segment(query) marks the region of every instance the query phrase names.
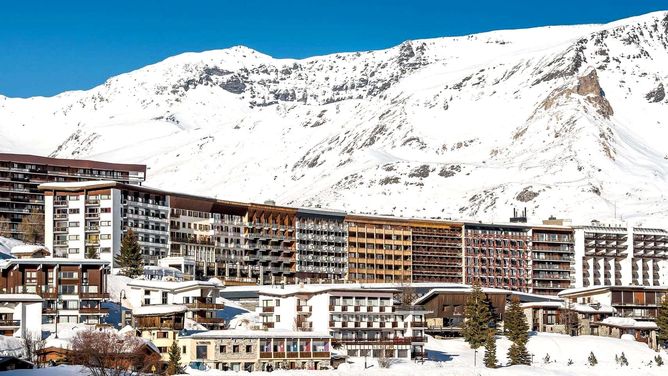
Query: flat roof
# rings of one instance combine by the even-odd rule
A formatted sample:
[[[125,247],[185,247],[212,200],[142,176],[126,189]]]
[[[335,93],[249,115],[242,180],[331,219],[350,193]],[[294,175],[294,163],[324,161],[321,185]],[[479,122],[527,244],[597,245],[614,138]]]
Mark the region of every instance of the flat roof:
[[[60,265],[92,265],[107,266],[111,263],[108,261],[97,259],[81,259],[59,258],[16,258],[12,259],[7,259],[0,261],[0,269],[4,269],[12,265],[32,265],[37,264]]]
[[[200,288],[213,288],[220,289],[224,286],[213,282],[192,280],[194,281],[172,281],[150,280],[134,279],[126,283],[128,287],[135,287],[174,291],[179,291]]]
[[[14,162],[63,167],[65,167],[111,170],[134,172],[141,172],[146,173],[146,165],[136,164],[114,163],[80,159],[70,159],[46,157],[28,154],[0,153],[0,160]]]
[[[142,306],[132,309],[132,315],[136,316],[167,315],[170,314],[186,312],[188,308],[184,305],[170,304],[164,305],[150,305]]]
[[[668,291],[668,286],[635,286],[631,285],[625,286],[620,286],[600,285],[598,286],[591,286],[587,287],[566,289],[561,291],[556,295],[561,296],[569,296],[582,294],[591,293],[603,292],[609,290],[645,290]]]
[[[0,294],[0,302],[39,302],[44,301],[39,295],[35,294]]]
[[[401,291],[397,289],[365,287],[358,284],[354,284],[352,285],[306,285],[302,286],[296,285],[287,285],[283,287],[272,287],[260,288],[258,291],[258,295],[282,296],[286,296],[304,294],[314,294],[338,291],[343,292],[361,292],[372,293],[376,292],[381,293],[397,293]]]
[[[332,336],[328,333],[327,333],[281,330],[276,329],[274,330],[213,330],[200,332],[192,334],[187,337],[195,339],[224,338],[305,338],[319,338],[328,339]]]

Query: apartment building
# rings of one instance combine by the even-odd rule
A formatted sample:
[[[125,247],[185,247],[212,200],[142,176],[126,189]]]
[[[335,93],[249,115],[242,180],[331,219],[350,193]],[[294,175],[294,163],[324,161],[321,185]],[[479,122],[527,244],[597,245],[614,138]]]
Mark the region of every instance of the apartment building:
[[[530,245],[531,239],[530,228],[520,225],[504,225],[473,223],[465,223],[464,228],[465,284],[479,283],[485,287],[490,287],[508,289],[516,291],[529,292],[531,288],[531,280]]]
[[[46,183],[39,186],[45,197],[45,243],[48,248],[53,250],[53,257],[64,258],[95,258],[107,261],[114,265],[114,258],[120,251],[121,240],[131,228],[137,237],[146,265],[158,265],[158,260],[168,255],[169,229],[169,195],[163,191],[109,181],[92,181],[69,183]]]
[[[270,204],[249,204],[244,235],[247,239],[248,250],[247,255],[252,265],[252,272],[256,275],[259,284],[295,283],[297,270],[295,224],[297,210],[293,208],[281,207]]]
[[[220,296],[221,285],[213,282],[203,281],[191,281],[175,282],[155,280],[142,280],[136,279],[127,283],[127,289],[123,291],[125,298],[120,303],[132,310],[134,316],[136,311],[148,313],[162,312],[167,307],[174,307],[181,306],[185,307],[185,317],[211,330],[221,329],[225,327],[225,320],[219,317],[218,312],[224,309],[224,305]]]
[[[51,182],[72,182],[92,180],[110,180],[130,184],[141,184],[146,178],[146,165],[108,163],[96,161],[52,158],[21,154],[0,153],[0,220],[5,219],[9,224],[13,238],[22,238],[18,226],[24,217],[34,211],[44,214],[44,195],[38,188],[39,184]]]
[[[424,318],[425,312],[421,306],[406,306],[395,303],[395,296],[401,291],[393,289],[364,288],[358,285],[345,287],[309,286],[295,285],[282,288],[266,288],[259,291],[259,305],[258,309],[264,328],[331,333],[333,345],[341,346],[349,356],[360,356],[402,358],[423,358],[425,338],[424,333],[426,325]]]
[[[186,364],[205,365],[213,369],[224,371],[245,371],[249,372],[260,371],[269,372],[280,369],[301,369],[314,370],[325,369],[330,365],[331,351],[331,337],[326,333],[304,332],[274,330],[262,331],[219,330],[191,334],[179,339],[179,345],[183,347],[182,362]]]
[[[42,304],[43,300],[39,295],[35,294],[22,293],[18,294],[6,293],[0,293],[0,335],[11,336],[15,335],[24,337],[28,334],[37,334],[41,333],[42,316]]]
[[[347,225],[344,221],[345,212],[340,212],[301,208],[297,210],[295,223],[296,237],[296,278],[300,281],[326,283],[343,282],[347,272]]]
[[[595,286],[565,290],[559,293],[559,297],[565,299],[565,307],[578,312],[579,323],[578,328],[579,334],[609,336],[619,338],[625,334],[631,334],[637,341],[645,343],[654,349],[658,348],[656,335],[657,327],[655,323],[659,307],[663,299],[668,299],[668,286]]]
[[[412,282],[430,282],[463,283],[463,254],[462,250],[463,238],[463,224],[459,223],[440,221],[413,221],[411,223],[412,257]]]
[[[531,281],[531,293],[543,295],[556,295],[559,291],[573,287],[575,282],[574,274],[575,270],[574,247],[574,233],[570,227],[556,226],[550,226],[532,227],[531,232],[531,251],[530,255]]]
[[[410,283],[412,278],[412,229],[406,221],[396,218],[349,215],[345,218],[348,228],[348,280],[361,283],[387,282]]]
[[[94,324],[101,323],[104,316],[108,314],[108,310],[100,305],[102,301],[109,298],[107,291],[107,276],[109,272],[109,263],[105,261],[86,259],[34,258],[25,258],[21,259],[9,259],[0,261],[0,294],[24,294],[37,295],[43,300],[41,308],[42,323],[49,324],[56,322],[63,323],[85,323]]]
[[[239,282],[249,282],[252,275],[245,253],[247,249],[246,240],[243,236],[244,218],[247,212],[247,205],[238,203],[201,197],[171,194],[170,199],[171,214],[170,219],[170,240],[169,257],[175,259],[182,258],[184,263],[193,264],[192,275],[198,277],[220,277],[229,283],[235,280]]]
[[[575,228],[575,287],[604,286],[626,286],[630,285],[651,286],[657,286],[668,283],[668,278],[660,265],[668,260],[668,231],[661,229],[596,225],[579,227]]]

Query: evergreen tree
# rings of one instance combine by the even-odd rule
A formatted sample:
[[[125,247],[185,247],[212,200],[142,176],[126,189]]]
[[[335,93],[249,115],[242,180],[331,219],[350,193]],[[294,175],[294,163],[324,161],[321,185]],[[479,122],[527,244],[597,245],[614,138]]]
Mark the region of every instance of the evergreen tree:
[[[173,341],[169,349],[168,354],[169,358],[166,373],[168,375],[174,375],[183,373],[183,368],[181,365],[181,357],[180,350],[178,346],[176,341]]]
[[[497,368],[496,347],[495,329],[488,329],[487,336],[485,343],[485,347],[484,362],[485,366],[489,368]]]
[[[138,243],[137,238],[133,231],[129,228],[126,234],[123,238],[121,245],[120,253],[116,258],[117,266],[122,269],[121,273],[126,276],[133,278],[143,274],[143,260],[140,247]]]
[[[89,259],[96,259],[98,258],[98,254],[95,248],[91,247],[90,248],[86,248],[86,253],[85,257]]]
[[[594,366],[598,363],[597,359],[592,351],[590,354],[588,358],[588,363],[590,366]]]
[[[528,339],[528,335],[529,327],[517,296],[513,296],[509,307],[506,311],[504,322],[504,329],[509,340],[513,342],[508,352],[508,357],[510,360],[511,365],[527,365],[531,364],[531,359],[526,346]]]
[[[467,300],[465,308],[465,320],[462,329],[462,334],[464,338],[469,344],[472,349],[476,349],[482,346],[486,341],[488,331],[493,322],[489,301],[478,283],[473,285],[472,291]]]
[[[660,346],[661,346],[668,341],[668,294],[664,296],[658,310],[658,314],[656,319],[656,323],[658,327],[657,339]]]
[[[628,366],[628,361],[623,351],[619,357],[619,365],[622,366]]]
[[[660,355],[656,355],[654,359],[654,360],[659,367],[663,365],[664,363],[662,357]]]

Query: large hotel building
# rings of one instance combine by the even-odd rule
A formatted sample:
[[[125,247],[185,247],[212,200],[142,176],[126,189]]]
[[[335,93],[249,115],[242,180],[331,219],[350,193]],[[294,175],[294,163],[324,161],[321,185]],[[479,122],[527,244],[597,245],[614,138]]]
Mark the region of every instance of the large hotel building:
[[[19,226],[24,217],[33,212],[44,213],[44,195],[38,188],[39,184],[50,182],[77,182],[93,180],[105,180],[116,181],[131,184],[140,184],[145,180],[146,172],[146,165],[108,163],[95,161],[53,158],[22,154],[16,154],[0,153],[0,220],[6,223],[13,238],[22,238]]]
[[[660,229],[596,226],[575,227],[558,220],[546,220],[543,224],[511,223],[498,224],[359,215],[338,211],[277,206],[271,202],[261,204],[234,202],[170,192],[113,181],[43,183],[39,188],[45,197],[46,244],[55,257],[84,258],[100,258],[113,264],[113,255],[119,252],[121,239],[130,227],[137,234],[146,265],[175,266],[189,278],[200,279],[217,277],[227,285],[253,284],[361,282],[410,283],[415,282],[472,283],[478,282],[484,286],[541,294],[554,295],[563,289],[599,285],[623,286],[628,285],[655,286],[668,284],[668,232]]]

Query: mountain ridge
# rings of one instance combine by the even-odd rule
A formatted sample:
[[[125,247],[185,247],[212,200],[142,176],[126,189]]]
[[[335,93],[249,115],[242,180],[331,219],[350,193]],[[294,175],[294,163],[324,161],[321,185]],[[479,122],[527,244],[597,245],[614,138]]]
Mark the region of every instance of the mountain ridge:
[[[665,115],[668,111],[664,85],[668,83],[668,12],[656,12],[603,25],[546,27],[410,41],[385,50],[324,55],[302,59],[276,59],[245,47],[178,55],[140,69],[113,77],[93,89],[27,99],[0,97],[0,120],[4,125],[0,150],[149,164],[147,185],[257,203],[269,197],[282,204],[332,207],[357,212],[502,221],[516,207],[527,206],[534,222],[550,215],[571,217],[580,223],[613,217],[615,212],[632,221],[666,223],[668,208],[665,198],[668,149],[659,140],[667,135]]]

